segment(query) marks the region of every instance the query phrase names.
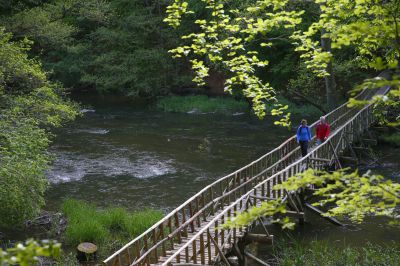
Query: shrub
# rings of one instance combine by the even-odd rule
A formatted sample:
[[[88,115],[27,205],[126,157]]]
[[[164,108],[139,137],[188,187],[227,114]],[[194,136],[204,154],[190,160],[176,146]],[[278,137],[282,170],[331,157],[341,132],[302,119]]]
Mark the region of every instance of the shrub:
[[[45,173],[51,160],[47,151],[52,136],[51,130],[73,119],[79,113],[75,105],[62,97],[63,89],[58,85],[48,81],[40,63],[28,57],[31,41],[12,41],[12,35],[5,32],[4,28],[0,27],[0,228],[14,228],[23,224],[26,220],[34,218],[39,212],[44,203],[44,195],[48,182]]]

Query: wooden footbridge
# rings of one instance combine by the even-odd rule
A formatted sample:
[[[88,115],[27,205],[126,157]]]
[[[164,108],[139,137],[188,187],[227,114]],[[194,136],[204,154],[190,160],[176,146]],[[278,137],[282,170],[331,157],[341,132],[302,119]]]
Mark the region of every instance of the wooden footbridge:
[[[301,217],[303,210],[296,197],[291,197],[289,192],[281,190],[272,190],[273,186],[286,180],[290,177],[304,171],[308,168],[323,169],[327,164],[341,167],[338,156],[364,133],[374,121],[372,113],[372,106],[368,105],[361,109],[349,108],[346,103],[326,115],[326,119],[331,125],[332,132],[328,140],[315,148],[315,136],[310,144],[312,148],[306,157],[302,157],[295,136],[291,137],[278,147],[253,162],[205,187],[142,234],[127,244],[104,261],[103,265],[111,266],[130,265],[209,265],[219,262],[229,265],[225,255],[229,251],[234,251],[239,249],[244,237],[251,228],[220,228],[228,219],[234,217],[235,213],[244,211],[253,206],[259,206],[265,200],[279,198],[287,199],[291,204],[293,213]],[[378,90],[363,90],[356,98],[360,100],[366,100],[377,94],[385,94],[390,88],[384,87]],[[272,238],[264,226],[267,240]],[[314,131],[316,122],[309,127]]]

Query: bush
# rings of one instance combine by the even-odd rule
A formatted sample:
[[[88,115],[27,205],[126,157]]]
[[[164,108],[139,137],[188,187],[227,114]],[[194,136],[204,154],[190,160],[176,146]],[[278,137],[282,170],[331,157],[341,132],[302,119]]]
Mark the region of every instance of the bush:
[[[190,112],[197,113],[210,113],[231,114],[235,112],[242,112],[247,111],[249,107],[247,102],[243,100],[238,101],[232,98],[224,97],[217,97],[213,98],[202,95],[196,96],[170,96],[159,99],[156,104],[156,108],[163,111],[168,112],[186,113]]]
[[[97,209],[94,205],[84,202],[70,199],[65,201],[63,204],[62,209],[66,216],[68,221],[68,225],[65,235],[67,242],[72,245],[76,245],[82,242],[88,241],[100,244],[105,244],[106,242],[123,239],[133,238],[144,232],[148,228],[160,219],[161,219],[163,215],[161,211],[158,211],[149,209],[134,213],[130,213],[126,210],[122,208],[114,208],[110,207],[103,210]]]
[[[40,63],[28,56],[31,44],[28,40],[18,42],[12,41],[12,35],[7,33],[0,26],[0,228],[14,228],[23,224],[26,220],[34,218],[39,212],[44,203],[44,195],[48,182],[45,173],[51,160],[47,150],[52,136],[51,130],[74,118],[79,113],[76,105],[65,99],[62,96],[64,90],[55,84],[48,81]]]

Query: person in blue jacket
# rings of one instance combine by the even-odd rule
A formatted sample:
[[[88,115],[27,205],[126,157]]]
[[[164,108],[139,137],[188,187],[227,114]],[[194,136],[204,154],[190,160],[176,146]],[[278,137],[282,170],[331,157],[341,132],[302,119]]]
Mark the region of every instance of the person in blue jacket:
[[[308,144],[310,140],[311,142],[311,133],[310,129],[307,125],[307,122],[304,118],[301,122],[301,124],[297,130],[297,141],[300,145],[301,150],[302,154],[303,157],[307,155],[308,151]]]

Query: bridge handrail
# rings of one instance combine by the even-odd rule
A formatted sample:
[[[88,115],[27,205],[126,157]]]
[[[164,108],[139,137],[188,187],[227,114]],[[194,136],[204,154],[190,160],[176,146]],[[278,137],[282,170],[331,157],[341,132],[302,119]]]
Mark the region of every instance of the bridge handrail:
[[[241,174],[245,171],[252,170],[251,168],[266,159],[264,169],[259,169],[258,173],[272,167],[278,166],[282,162],[282,158],[293,155],[294,156],[299,150],[296,141],[296,136],[293,136],[273,150],[243,167],[219,179],[208,185],[187,200],[139,236],[125,245],[111,256],[104,261],[104,264],[107,265],[117,257],[121,261],[120,254],[127,250],[129,259],[131,259],[130,253],[128,249],[138,243],[151,239],[158,229],[159,232],[167,222],[171,226],[173,218],[178,222],[178,226],[175,228],[181,228],[182,224],[179,225],[179,215],[181,216],[182,223],[188,226],[188,222],[183,220],[184,212],[184,208],[192,209],[192,203],[196,201],[197,205],[196,212],[190,214],[190,218],[192,227],[193,229],[193,220],[201,215],[199,212],[199,200],[205,199],[207,191],[211,190],[208,196],[213,197],[219,185],[222,187],[222,183],[234,177],[236,181],[236,176]],[[347,102],[326,115],[327,121],[333,124],[341,120],[341,117],[344,116],[353,109],[347,107]],[[175,236],[170,234],[168,237],[157,240],[152,246],[145,251],[146,255],[148,250],[153,250],[153,245],[156,249]],[[369,94],[369,91],[365,89],[356,96],[356,98],[361,99],[367,98]],[[254,176],[251,172],[245,174],[244,182],[248,181],[249,178],[254,180]],[[232,193],[224,196],[223,195],[225,191],[221,191],[221,196],[215,199],[224,199]],[[143,259],[140,249],[137,253],[136,258]],[[310,127],[312,130],[318,122],[314,122]],[[272,166],[269,166],[267,160],[271,160]],[[235,188],[230,190],[235,193],[238,188]],[[241,182],[239,182],[239,189],[243,186]],[[204,209],[205,205],[204,203],[202,209]],[[276,157],[276,161],[272,160]],[[241,180],[240,175],[238,179]],[[230,183],[226,185],[229,187]]]

